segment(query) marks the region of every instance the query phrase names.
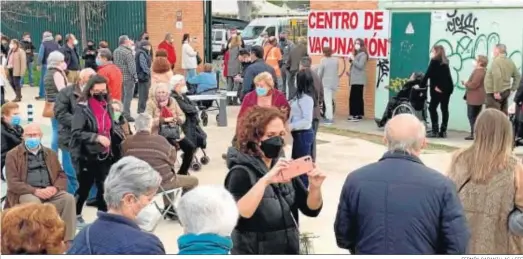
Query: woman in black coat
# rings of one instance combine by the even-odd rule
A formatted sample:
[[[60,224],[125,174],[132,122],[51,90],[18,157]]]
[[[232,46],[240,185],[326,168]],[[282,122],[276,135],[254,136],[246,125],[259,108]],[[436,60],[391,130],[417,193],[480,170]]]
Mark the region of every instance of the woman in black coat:
[[[5,163],[6,156],[7,152],[22,143],[23,128],[20,125],[21,119],[19,111],[19,105],[13,102],[9,102],[2,106],[1,111],[1,170],[3,170]],[[1,175],[1,179],[4,180],[3,173]]]
[[[428,80],[430,80],[430,98],[429,109],[432,127],[432,131],[428,137],[437,138],[446,138],[447,134],[446,134],[449,117],[449,110],[448,108],[454,84],[452,80],[449,64],[444,48],[440,45],[433,46],[431,53],[431,60],[428,68],[422,81],[422,85],[425,89]],[[437,110],[438,106],[440,106],[442,117],[441,128],[439,128],[439,122]]]
[[[85,68],[91,68],[96,71],[97,69],[96,59],[97,55],[97,50],[93,41],[88,41],[87,44],[87,49],[86,47],[83,51],[82,59],[84,59],[85,63]]]
[[[94,75],[88,81],[75,109],[71,130],[72,136],[70,146],[75,148],[72,151],[78,158],[77,170],[79,187],[75,195],[77,199],[76,207],[77,219],[77,224],[85,224],[81,216],[83,206],[88,197],[89,192],[94,182],[98,190],[96,198],[98,210],[103,211],[107,211],[107,206],[103,197],[104,189],[103,184],[111,166],[114,162],[120,158],[120,152],[119,147],[124,137],[118,129],[113,120],[113,111],[108,99],[107,81],[102,77],[98,75]]]

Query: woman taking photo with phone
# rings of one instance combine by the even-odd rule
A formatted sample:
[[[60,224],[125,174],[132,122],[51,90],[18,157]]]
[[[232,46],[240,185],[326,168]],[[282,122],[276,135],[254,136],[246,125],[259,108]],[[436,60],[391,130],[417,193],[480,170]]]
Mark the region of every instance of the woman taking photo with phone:
[[[225,180],[225,185],[228,191],[234,196],[241,216],[231,236],[234,244],[231,254],[299,254],[299,231],[297,219],[299,209],[306,216],[315,217],[320,213],[323,204],[321,189],[325,175],[316,169],[308,173],[310,185],[308,191],[298,177],[291,180],[284,180],[282,176],[283,170],[288,167],[289,162],[284,160],[277,160],[284,145],[284,137],[286,133],[285,125],[286,117],[277,109],[270,107],[254,107],[246,115],[241,129],[238,133],[236,145],[228,149],[227,164],[229,172]]]
[[[297,159],[306,156],[311,155],[312,151],[312,145],[314,141],[314,132],[312,128],[314,105],[316,99],[311,71],[303,70],[297,73],[297,91],[295,96],[290,102],[291,109],[290,116],[290,130],[293,138],[291,159]],[[300,176],[306,188],[308,186],[308,179],[306,175]]]

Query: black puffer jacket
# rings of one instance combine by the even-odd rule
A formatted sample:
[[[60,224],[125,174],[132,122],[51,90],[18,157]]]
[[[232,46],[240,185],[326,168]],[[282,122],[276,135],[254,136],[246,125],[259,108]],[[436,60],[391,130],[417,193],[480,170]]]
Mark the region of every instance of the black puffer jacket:
[[[299,234],[296,221],[299,209],[305,216],[316,217],[322,209],[312,210],[307,207],[308,192],[298,177],[286,184],[273,184],[267,187],[258,207],[250,219],[240,217],[239,221],[232,234],[233,245],[232,254],[299,254]],[[237,200],[241,199],[259,179],[263,177],[269,170],[259,158],[242,153],[232,146],[228,151],[227,158],[227,165],[230,170],[225,180],[225,186]]]
[[[195,104],[185,95],[180,95],[173,91],[171,95],[177,102],[180,107],[184,113],[186,117],[185,123],[181,126],[186,138],[196,145],[198,147],[204,149],[206,148],[206,142],[207,136],[199,124],[200,122],[198,115],[198,110]]]
[[[98,125],[95,117],[87,103],[78,103],[75,110],[72,122],[70,147],[72,147],[71,153],[72,151],[73,156],[90,161],[95,161],[99,155],[104,154],[104,149],[102,145],[97,142],[98,130]],[[121,156],[121,150],[120,145],[125,137],[117,125],[111,120],[112,125],[111,128],[111,156],[114,161],[118,160]],[[112,110],[111,105],[107,105],[108,112],[111,117],[113,113]]]
[[[58,143],[60,148],[65,150],[70,151],[69,145],[71,140],[71,132],[72,124],[75,108],[77,105],[77,100],[81,94],[81,89],[76,85],[72,85],[74,86],[69,86],[61,90],[57,95],[55,100],[54,113],[57,120],[59,124],[59,128]]]
[[[22,141],[23,129],[22,127],[17,125],[15,126],[6,123],[2,118],[1,123],[1,168],[0,170],[4,168],[6,156],[8,151],[19,145]]]

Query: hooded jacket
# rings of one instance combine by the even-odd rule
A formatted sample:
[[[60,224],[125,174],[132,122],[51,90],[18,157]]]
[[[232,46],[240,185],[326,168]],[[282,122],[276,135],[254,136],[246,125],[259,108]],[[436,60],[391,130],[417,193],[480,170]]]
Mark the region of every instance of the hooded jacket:
[[[272,184],[266,188],[259,205],[251,218],[240,218],[232,234],[233,245],[232,254],[299,254],[298,210],[307,216],[316,217],[322,209],[312,210],[308,208],[307,203],[308,191],[298,177],[285,184]],[[237,201],[245,195],[259,179],[263,177],[269,170],[260,158],[242,153],[232,146],[228,151],[227,158],[227,165],[230,170],[225,180],[225,186]]]

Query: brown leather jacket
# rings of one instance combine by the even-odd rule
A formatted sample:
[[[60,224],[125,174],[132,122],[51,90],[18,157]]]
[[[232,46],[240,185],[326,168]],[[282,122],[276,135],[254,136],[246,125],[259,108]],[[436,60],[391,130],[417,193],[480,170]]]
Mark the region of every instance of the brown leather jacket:
[[[31,194],[35,192],[36,188],[26,183],[27,175],[27,152],[28,152],[23,143],[8,152],[6,158],[6,163],[7,193],[7,200],[4,207],[7,208],[12,207],[19,204],[19,196],[26,194]],[[44,155],[45,163],[47,167],[52,185],[58,189],[58,191],[65,191],[67,182],[65,173],[63,171],[57,156],[55,152],[48,148],[41,146]]]

